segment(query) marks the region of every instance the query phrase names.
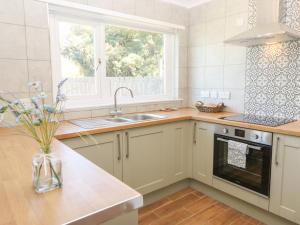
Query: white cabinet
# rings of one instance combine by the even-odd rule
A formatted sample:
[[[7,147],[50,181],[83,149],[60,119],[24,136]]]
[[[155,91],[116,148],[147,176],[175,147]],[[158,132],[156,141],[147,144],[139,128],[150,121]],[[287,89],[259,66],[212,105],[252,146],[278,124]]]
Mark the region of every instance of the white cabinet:
[[[64,143],[69,146],[74,150],[95,164],[116,177],[122,180],[122,162],[121,153],[122,155],[121,148],[121,133],[107,133],[105,134],[83,136],[79,138],[75,138],[63,140]]]
[[[273,213],[292,221],[298,224],[300,223],[300,197],[299,193],[300,189],[300,178],[299,174],[300,170],[300,138],[281,135],[274,135],[273,153],[272,162],[271,188],[270,197],[270,206],[269,210]]]
[[[193,178],[208,185],[212,185],[213,167],[213,157],[214,135],[214,126],[215,125],[201,122],[194,122],[193,127]]]
[[[145,194],[158,189],[164,186],[166,182],[167,174],[167,151],[163,126],[153,126],[155,127],[150,127],[134,129],[126,131],[124,136],[124,146],[123,169],[123,181],[131,187],[143,194]]]

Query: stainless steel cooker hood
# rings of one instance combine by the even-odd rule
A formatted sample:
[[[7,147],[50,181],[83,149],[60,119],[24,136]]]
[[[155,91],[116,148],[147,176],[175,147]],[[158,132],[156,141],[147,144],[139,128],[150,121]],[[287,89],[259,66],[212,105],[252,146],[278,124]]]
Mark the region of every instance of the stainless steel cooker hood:
[[[288,41],[293,40],[300,38],[300,32],[293,29],[283,22],[285,20],[281,15],[280,9],[281,4],[280,0],[256,0],[256,15],[257,13],[256,21],[256,26],[249,30],[241,33],[233,37],[226,40],[225,43],[227,43],[244,46],[250,46],[266,44],[271,44],[275,43]]]

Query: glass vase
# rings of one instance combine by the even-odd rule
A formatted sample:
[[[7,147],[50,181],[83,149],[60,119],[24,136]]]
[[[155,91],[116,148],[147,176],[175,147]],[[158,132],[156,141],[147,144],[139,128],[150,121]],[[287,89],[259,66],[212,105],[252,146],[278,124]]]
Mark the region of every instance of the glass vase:
[[[47,154],[41,153],[34,156],[32,161],[33,173],[33,182],[35,190],[38,193],[42,193],[50,191],[62,187],[62,164],[61,160],[56,157],[53,153]]]

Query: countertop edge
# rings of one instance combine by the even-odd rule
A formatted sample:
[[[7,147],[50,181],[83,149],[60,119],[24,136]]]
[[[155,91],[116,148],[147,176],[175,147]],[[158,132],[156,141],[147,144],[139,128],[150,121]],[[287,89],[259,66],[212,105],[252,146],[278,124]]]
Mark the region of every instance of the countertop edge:
[[[117,203],[112,206],[109,206],[105,208],[98,210],[89,214],[73,220],[63,224],[64,225],[87,225],[85,224],[94,225],[99,225],[99,224],[107,221],[123,214],[124,213],[129,212],[133,210],[135,210],[143,206],[143,198],[141,194],[138,195],[133,197],[125,200],[121,202]]]

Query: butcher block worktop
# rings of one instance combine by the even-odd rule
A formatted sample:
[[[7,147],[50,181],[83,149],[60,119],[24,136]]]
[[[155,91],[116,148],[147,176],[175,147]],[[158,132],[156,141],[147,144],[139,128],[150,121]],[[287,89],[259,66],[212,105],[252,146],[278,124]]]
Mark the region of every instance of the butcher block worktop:
[[[288,124],[276,127],[272,127],[261,125],[252,124],[232,121],[223,120],[222,118],[227,116],[236,115],[237,113],[228,112],[214,113],[205,113],[199,112],[195,109],[189,108],[185,108],[177,111],[168,112],[154,111],[149,113],[164,115],[167,115],[167,117],[162,119],[150,121],[144,121],[132,123],[121,123],[109,126],[101,127],[94,129],[85,129],[72,124],[68,122],[64,122],[57,134],[57,139],[65,139],[75,137],[79,135],[92,134],[96,134],[108,132],[117,131],[133,128],[143,127],[152,125],[156,125],[179,121],[192,120],[196,120],[206,122],[226,125],[265,131],[280,134],[295,136],[300,136],[300,121],[296,121]]]
[[[33,140],[16,132],[16,129],[6,129],[2,128],[0,134],[0,224],[19,225],[52,225],[67,224],[98,225],[102,222],[115,217],[125,212],[137,209],[142,206],[143,200],[140,194],[72,150],[56,139],[52,145],[55,152],[63,160],[63,188],[49,192],[45,194],[36,194],[33,188],[31,174],[32,173],[31,164],[32,156],[37,152],[38,146]],[[272,127],[222,120],[221,118],[227,116],[236,114],[231,112],[215,113],[201,113],[194,109],[187,108],[171,112],[150,112],[158,114],[167,114],[166,118],[153,121],[147,121],[132,123],[121,124],[93,129],[84,129],[67,122],[63,122],[61,127],[57,134],[56,138],[61,139],[76,137],[87,134],[95,134],[168,123],[172,122],[190,120],[196,120],[206,122],[253,129],[294,136],[300,136],[300,121],[277,127]]]
[[[54,152],[62,159],[63,165],[63,188],[59,189],[43,194],[36,194],[33,188],[31,174],[32,173],[31,164],[32,156],[37,152],[38,146],[31,138],[20,135],[16,130],[0,129],[0,224],[19,225],[47,225],[76,224],[96,225],[142,206],[143,202],[142,196],[137,192],[78,154],[57,140],[54,141],[53,146]]]

